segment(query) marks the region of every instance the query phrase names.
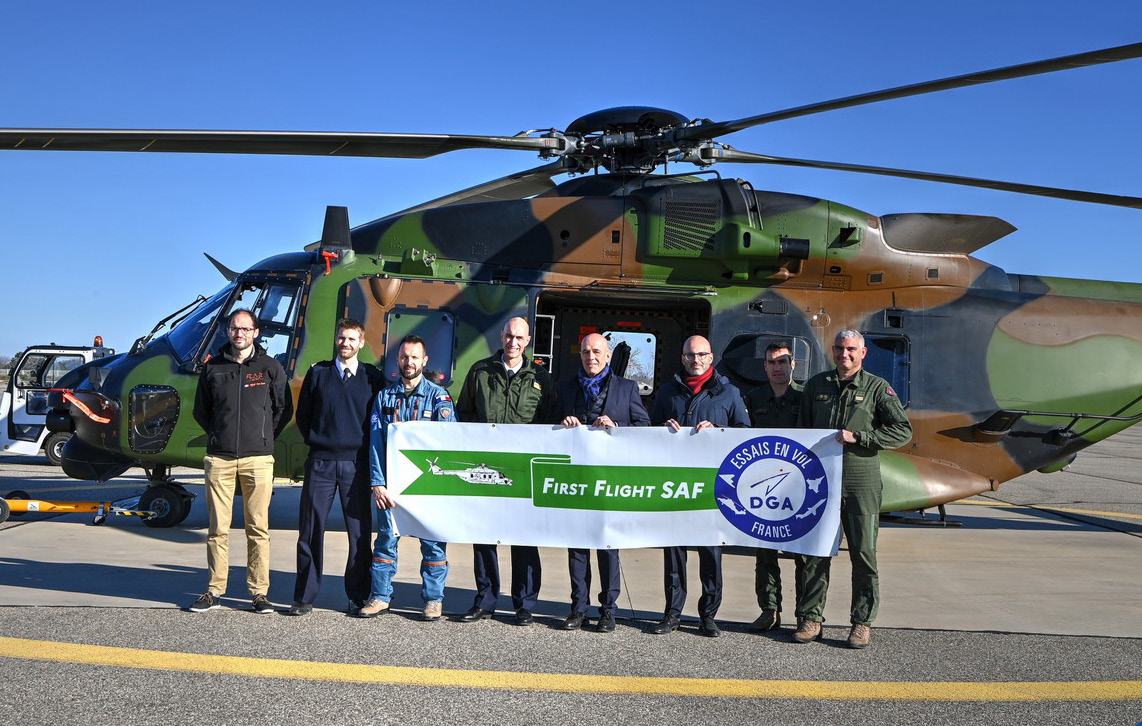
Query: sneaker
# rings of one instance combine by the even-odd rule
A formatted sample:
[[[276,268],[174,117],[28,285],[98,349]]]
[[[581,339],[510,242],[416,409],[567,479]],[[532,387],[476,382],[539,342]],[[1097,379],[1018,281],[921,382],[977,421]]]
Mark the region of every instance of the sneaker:
[[[252,608],[255,613],[261,615],[270,614],[274,612],[274,608],[265,594],[258,594],[253,596],[252,603]]]
[[[793,641],[797,643],[807,643],[820,638],[822,634],[822,626],[820,622],[810,620],[803,618],[799,618],[797,628],[792,637]]]
[[[425,604],[423,611],[423,619],[426,621],[434,621],[439,620],[442,614],[442,601],[430,601]]]
[[[220,600],[212,593],[208,591],[196,600],[188,609],[191,612],[203,612],[214,609],[220,608]]]
[[[355,613],[355,617],[366,618],[372,618],[389,611],[390,606],[389,602],[377,599],[373,599],[369,601]]]
[[[302,616],[311,613],[313,608],[311,603],[295,602],[286,610],[286,615],[293,616]]]
[[[866,648],[870,644],[871,630],[870,626],[866,624],[853,624],[847,642],[848,647],[856,649],[861,649]]]
[[[780,627],[781,624],[779,611],[769,609],[765,609],[756,619],[746,627],[751,632],[763,632]]]

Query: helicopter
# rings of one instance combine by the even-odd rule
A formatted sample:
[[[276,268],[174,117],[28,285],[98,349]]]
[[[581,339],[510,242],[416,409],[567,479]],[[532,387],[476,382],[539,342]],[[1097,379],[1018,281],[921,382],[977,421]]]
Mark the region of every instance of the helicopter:
[[[448,476],[455,476],[465,482],[474,484],[504,486],[512,486],[512,479],[498,471],[482,463],[477,465],[469,465],[468,469],[452,470],[446,470],[441,468],[435,459],[428,462],[430,471],[433,475]]]
[[[744,391],[765,382],[762,351],[773,340],[790,342],[797,382],[830,367],[829,345],[839,330],[858,329],[869,347],[864,367],[888,380],[906,407],[915,435],[908,447],[881,455],[884,512],[919,511],[987,491],[1027,472],[1061,470],[1083,449],[1138,422],[1142,415],[1142,285],[1010,274],[971,255],[1016,229],[997,217],[934,213],[872,214],[829,200],[755,188],[748,180],[721,177],[717,162],[771,164],[889,176],[1142,209],[1142,198],[900,169],[785,157],[737,150],[719,139],[751,127],[895,99],[1142,57],[1138,43],[891,88],[727,121],[712,121],[648,106],[615,107],[586,114],[563,129],[537,129],[506,136],[381,133],[43,129],[0,129],[0,149],[352,156],[420,159],[473,148],[536,152],[543,163],[350,228],[347,209],[328,207],[321,240],[236,272],[210,258],[228,282],[221,290],[164,319],[127,352],[94,361],[69,373],[49,395],[49,429],[74,433],[61,452],[65,474],[102,482],[140,465],[149,478],[139,506],[157,512],[146,524],[169,527],[187,517],[191,494],[169,475],[172,466],[201,467],[206,437],[189,414],[202,364],[225,342],[224,320],[232,309],[252,309],[259,319],[260,343],[290,374],[295,397],[307,368],[331,354],[336,320],[348,316],[365,322],[364,359],[376,358],[390,380],[397,379],[396,348],[406,333],[424,338],[436,380],[456,392],[467,368],[494,351],[489,339],[514,315],[531,323],[534,358],[558,378],[577,371],[580,338],[595,331],[627,344],[637,365],[630,373],[649,406],[659,384],[674,373],[684,338],[697,333],[711,340],[719,369]],[[275,474],[300,479],[307,449],[292,425],[276,441]],[[696,165],[687,173],[655,173],[666,164]]]

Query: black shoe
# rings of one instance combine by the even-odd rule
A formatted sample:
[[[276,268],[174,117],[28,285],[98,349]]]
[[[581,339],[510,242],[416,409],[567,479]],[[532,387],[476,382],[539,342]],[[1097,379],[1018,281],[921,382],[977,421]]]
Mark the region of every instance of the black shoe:
[[[521,626],[530,626],[534,621],[533,614],[525,608],[517,609],[515,616],[515,624]]]
[[[313,608],[311,603],[295,602],[286,610],[285,614],[291,616],[301,616],[309,614]]]
[[[187,610],[197,613],[219,608],[221,600],[212,593],[207,591],[194,602]]]
[[[650,631],[653,634],[666,634],[678,630],[680,623],[679,617],[674,615],[665,615],[662,620],[653,626]]]
[[[476,622],[484,619],[489,618],[493,615],[493,611],[485,610],[478,607],[473,607],[458,618],[458,622]]]
[[[561,625],[561,629],[566,630],[578,630],[588,623],[588,620],[585,612],[572,612]]]
[[[602,612],[595,627],[595,632],[609,633],[614,631],[616,626],[614,615],[612,612],[606,611],[607,612]]]
[[[722,631],[716,623],[713,617],[705,617],[700,619],[699,634],[705,637],[716,638],[722,636]]]
[[[271,614],[274,612],[274,608],[265,594],[258,594],[253,596],[252,603],[252,608],[255,613],[261,615]]]
[[[367,604],[368,600],[350,600],[346,613],[351,617],[358,617],[358,614],[363,607]]]

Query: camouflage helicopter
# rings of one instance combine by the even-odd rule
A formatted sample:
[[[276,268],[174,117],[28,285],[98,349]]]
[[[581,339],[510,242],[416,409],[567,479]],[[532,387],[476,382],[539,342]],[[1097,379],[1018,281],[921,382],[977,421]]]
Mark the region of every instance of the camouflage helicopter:
[[[365,321],[365,358],[372,356],[395,379],[395,344],[409,332],[425,338],[434,377],[455,390],[469,366],[492,351],[488,341],[509,317],[523,315],[532,323],[534,355],[558,377],[577,370],[578,341],[587,333],[604,332],[624,354],[614,361],[651,401],[658,384],[674,372],[683,339],[697,333],[711,339],[721,369],[745,391],[765,380],[761,354],[771,340],[791,340],[798,381],[831,366],[830,341],[842,328],[860,329],[869,347],[866,368],[890,380],[906,406],[916,434],[911,445],[882,457],[885,512],[924,509],[979,493],[1028,472],[1059,470],[1084,448],[1142,419],[1142,285],[1009,274],[970,255],[1015,229],[999,218],[954,214],[873,215],[832,201],[754,188],[748,180],[723,178],[709,167],[720,161],[786,165],[892,176],[1136,208],[1142,199],[917,171],[772,156],[736,150],[718,137],[759,125],[892,99],[1142,57],[1141,43],[877,91],[729,121],[692,120],[671,110],[623,106],[587,114],[566,127],[504,136],[300,132],[0,129],[0,149],[324,155],[417,158],[476,148],[536,151],[545,163],[352,228],[345,208],[329,207],[321,240],[298,251],[271,256],[238,274],[215,262],[228,284],[212,296],[169,317],[125,353],[95,361],[71,372],[51,395],[50,429],[76,432],[62,450],[64,471],[73,478],[107,481],[134,465],[145,468],[150,484],[139,506],[160,513],[147,524],[169,527],[187,517],[191,495],[168,475],[171,466],[201,466],[206,438],[190,414],[199,368],[225,340],[224,317],[235,308],[252,308],[260,320],[260,344],[283,363],[297,392],[306,369],[332,352],[335,320],[346,315]],[[291,425],[276,443],[276,475],[300,479],[307,448]],[[679,175],[653,173],[667,162],[690,162],[700,169]]]

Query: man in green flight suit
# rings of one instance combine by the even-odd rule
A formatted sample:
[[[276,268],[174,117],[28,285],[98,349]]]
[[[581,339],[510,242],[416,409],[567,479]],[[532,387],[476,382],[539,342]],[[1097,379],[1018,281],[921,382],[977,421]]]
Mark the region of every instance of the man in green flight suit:
[[[764,363],[768,382],[750,391],[746,396],[746,404],[753,428],[797,428],[802,387],[793,381],[792,374],[795,367],[791,344],[787,341],[776,341],[768,345],[764,353]],[[763,632],[780,626],[781,596],[781,580],[777,549],[760,548],[756,552],[755,575],[755,589],[761,613],[747,628],[752,632]],[[799,564],[796,568],[798,597],[802,589],[801,577],[803,569]]]
[[[801,398],[800,425],[805,428],[836,429],[836,440],[843,445],[841,524],[848,546],[852,568],[851,630],[847,642],[851,648],[866,648],[870,641],[870,625],[877,615],[879,595],[876,550],[882,487],[878,453],[882,450],[899,449],[911,440],[912,428],[899,399],[887,381],[863,370],[862,364],[867,352],[863,336],[856,330],[844,330],[837,334],[832,348],[836,370],[819,373],[807,381]],[[832,558],[797,555],[798,564],[803,570],[803,590],[799,593],[796,612],[799,626],[792,637],[795,642],[806,643],[820,637]]]

